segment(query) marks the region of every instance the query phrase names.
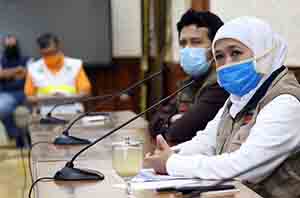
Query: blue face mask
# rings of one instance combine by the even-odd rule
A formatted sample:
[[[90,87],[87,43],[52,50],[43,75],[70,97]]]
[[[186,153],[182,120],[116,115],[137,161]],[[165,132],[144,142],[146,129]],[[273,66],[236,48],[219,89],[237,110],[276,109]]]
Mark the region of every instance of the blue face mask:
[[[233,64],[229,66],[221,67],[217,70],[218,82],[225,90],[231,94],[241,97],[248,93],[257,86],[260,81],[262,77],[262,75],[258,74],[255,69],[255,64],[253,59],[252,59],[241,62]]]
[[[209,65],[210,65],[207,60],[206,54],[207,50],[206,48],[191,48],[185,47],[180,50],[180,62],[182,69],[183,67],[184,72],[193,77],[197,77],[202,75],[206,73],[209,69]]]

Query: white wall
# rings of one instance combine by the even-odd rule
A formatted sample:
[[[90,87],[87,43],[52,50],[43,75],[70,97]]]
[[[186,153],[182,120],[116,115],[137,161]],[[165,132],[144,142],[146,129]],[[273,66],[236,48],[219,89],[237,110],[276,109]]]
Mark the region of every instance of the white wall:
[[[112,13],[112,17],[113,47],[113,57],[138,57],[142,55],[142,9],[141,0],[111,0]],[[173,62],[179,62],[179,54],[178,35],[176,25],[181,16],[186,10],[190,8],[191,4],[191,0],[168,0],[171,1],[172,7],[171,28],[172,46],[170,50],[171,55],[168,59]],[[151,40],[155,39],[152,31],[151,37],[150,41]],[[153,30],[153,27],[150,27],[150,30]]]
[[[289,49],[288,56],[286,61],[286,65],[293,66],[300,66],[300,54],[299,50],[300,46],[300,0],[246,0],[248,1],[240,0],[211,0],[211,10],[220,16],[225,22],[233,18],[246,15],[259,17],[269,22],[272,26],[275,31],[280,33],[288,42]]]
[[[142,54],[142,9],[141,0],[111,0],[112,14],[112,23],[113,45],[113,57],[140,57]]]
[[[179,49],[178,34],[176,25],[179,20],[184,12],[188,10],[191,6],[191,0],[172,0],[172,40],[172,54],[171,61],[174,62],[179,62]]]

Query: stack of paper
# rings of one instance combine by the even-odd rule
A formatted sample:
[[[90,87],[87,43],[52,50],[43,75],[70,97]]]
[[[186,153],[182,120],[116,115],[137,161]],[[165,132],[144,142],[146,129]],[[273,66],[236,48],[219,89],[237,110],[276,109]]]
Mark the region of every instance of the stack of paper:
[[[146,182],[161,181],[178,180],[183,180],[194,179],[192,178],[182,177],[178,177],[166,175],[162,175],[156,174],[154,170],[152,169],[142,169],[138,175],[132,179],[132,182]]]
[[[138,175],[131,180],[131,184],[133,189],[135,190],[152,189],[164,188],[178,186],[189,184],[196,183],[200,181],[199,179],[182,177],[176,177],[165,175],[156,175],[153,169],[142,169]],[[127,186],[124,184],[118,184],[114,186],[117,187],[124,188]]]

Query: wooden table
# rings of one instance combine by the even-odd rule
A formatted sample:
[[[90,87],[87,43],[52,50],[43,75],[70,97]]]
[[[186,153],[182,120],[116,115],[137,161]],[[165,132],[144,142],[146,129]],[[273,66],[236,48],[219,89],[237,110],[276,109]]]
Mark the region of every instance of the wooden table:
[[[126,196],[125,190],[114,185],[118,184],[123,183],[122,179],[117,175],[114,172],[111,166],[111,160],[80,160],[76,162],[76,167],[93,169],[100,171],[105,175],[105,179],[103,181],[93,182],[73,182],[51,181],[40,182],[37,187],[35,192],[37,198],[41,197],[46,198],[77,198],[100,197],[123,198],[127,197]],[[55,172],[61,168],[65,165],[64,161],[54,161],[50,162],[36,162],[36,173],[38,177],[54,176]],[[174,193],[158,193],[153,190],[143,190],[139,191],[135,191],[134,194],[137,198],[169,198],[180,197],[182,196]],[[240,189],[240,192],[236,194],[235,198],[261,198],[261,197],[245,186],[237,182],[235,184],[238,189]],[[209,195],[203,195],[203,197],[210,197]]]
[[[122,198],[127,197],[125,190],[114,186],[123,182],[122,179],[113,172],[111,158],[111,142],[128,135],[137,138],[145,140],[146,152],[153,149],[150,142],[147,130],[147,122],[141,118],[123,129],[112,136],[99,143],[85,153],[75,161],[75,166],[78,168],[87,168],[97,170],[101,172],[105,175],[105,179],[103,181],[93,182],[75,182],[47,181],[38,183],[35,189],[35,197],[38,198],[80,198],[99,197]],[[82,146],[58,146],[41,144],[34,148],[32,158],[32,165],[35,179],[42,177],[53,177],[57,170],[61,169],[65,164]],[[33,142],[42,141],[49,141],[61,132],[62,126],[50,127],[34,126],[32,129],[32,136]],[[91,127],[88,129],[78,126],[72,130],[72,135],[94,139],[104,134],[110,129],[105,128],[105,129]],[[169,198],[182,197],[182,195],[173,193],[158,193],[153,190],[144,190],[140,191],[135,191],[134,194],[137,198]],[[239,198],[259,198],[261,197],[245,186],[239,183],[234,183],[241,191],[234,197]],[[118,119],[117,123],[121,123],[129,119],[135,115],[130,112],[116,112],[115,114]],[[204,194],[200,197],[211,197]]]
[[[135,139],[143,140],[144,142],[145,153],[148,152],[153,151],[153,146],[150,141],[150,137],[147,129],[148,125],[147,121],[142,118],[138,118],[127,126],[121,129],[109,137],[100,142],[84,153],[78,159],[96,159],[100,156],[107,157],[111,157],[107,154],[111,151],[111,142],[119,141],[125,137],[128,136]],[[32,150],[32,161],[45,161],[68,160],[77,152],[84,146],[58,146],[51,144],[39,144],[34,146]],[[128,111],[113,112],[112,114],[114,121],[114,125],[109,127],[105,126],[95,126],[83,127],[79,125],[74,126],[70,131],[70,135],[91,140],[92,141],[102,136],[113,129],[114,127],[118,126],[136,115],[132,112]],[[44,141],[51,143],[57,136],[61,135],[62,131],[67,126],[61,125],[42,125],[35,123],[30,128],[31,136],[33,144],[39,142]]]

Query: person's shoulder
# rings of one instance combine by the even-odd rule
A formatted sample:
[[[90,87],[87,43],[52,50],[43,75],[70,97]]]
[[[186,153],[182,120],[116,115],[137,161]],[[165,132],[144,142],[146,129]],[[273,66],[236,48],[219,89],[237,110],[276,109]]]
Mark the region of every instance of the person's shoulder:
[[[300,118],[299,114],[300,108],[300,103],[297,97],[294,96],[290,94],[282,94],[272,99],[271,101],[261,108],[261,111],[259,112],[258,119],[262,120],[264,123],[266,119],[267,120],[278,121],[282,122],[283,120],[287,121],[296,120],[299,124]]]
[[[27,56],[23,56],[20,58],[21,64],[23,67],[26,67],[35,62],[35,59],[33,57]]]
[[[295,95],[289,94],[283,94],[279,95],[273,99],[270,103],[277,105],[292,106],[294,106],[295,105],[300,107],[300,97]]]
[[[206,85],[207,88],[210,89],[215,89],[225,91],[224,88],[221,87],[217,81]]]
[[[75,66],[82,66],[83,62],[81,59],[71,57],[65,56],[64,58],[65,64]]]
[[[290,116],[297,115],[300,110],[300,102],[298,98],[298,97],[295,96],[290,94],[282,94],[277,96],[263,106],[261,112],[262,112],[267,115],[274,116],[278,115],[282,117],[283,115],[287,116],[292,115]]]
[[[27,61],[33,58],[29,56],[21,56],[21,60],[26,61]]]
[[[44,62],[42,58],[40,58],[36,60],[31,62],[30,66],[38,66],[44,63]]]
[[[33,70],[39,68],[40,68],[41,65],[44,64],[43,59],[41,58],[39,59],[38,60],[29,62],[28,67],[29,70]],[[28,61],[31,60],[33,59],[28,59]]]

